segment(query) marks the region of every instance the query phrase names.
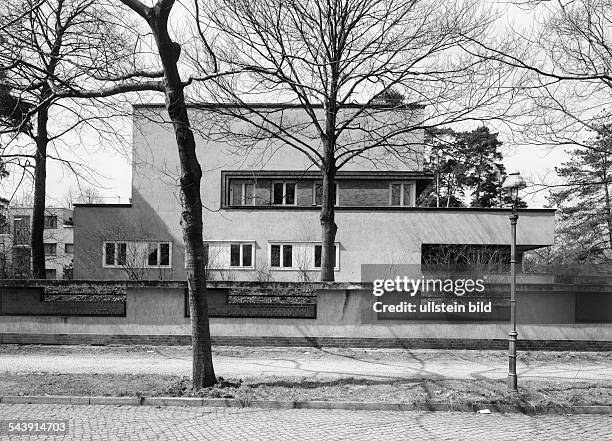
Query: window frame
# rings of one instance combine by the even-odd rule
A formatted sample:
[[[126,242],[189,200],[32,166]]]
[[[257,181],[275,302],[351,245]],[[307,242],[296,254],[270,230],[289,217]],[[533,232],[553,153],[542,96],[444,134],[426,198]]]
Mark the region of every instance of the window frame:
[[[297,181],[291,180],[272,180],[270,186],[270,206],[297,206]],[[279,204],[274,202],[274,188],[275,184],[282,184],[283,186],[282,200],[283,202]],[[294,185],[294,200],[292,204],[287,203],[286,194],[287,196],[287,184],[291,184]]]
[[[321,203],[317,204],[316,199],[316,190],[317,184],[323,185],[322,181],[316,180],[314,182],[313,180],[312,193],[312,205],[315,206],[321,206]],[[340,186],[338,181],[337,180],[334,182],[336,187],[335,194],[335,202],[334,206],[336,207],[340,206],[340,200],[339,196],[340,192]]]
[[[74,254],[74,243],[64,243],[64,254]],[[72,247],[72,251],[68,251],[67,247],[70,246]]]
[[[58,216],[54,214],[49,214],[51,215],[44,215],[43,220],[43,229],[45,230],[58,229]],[[50,222],[52,226],[48,226],[47,220],[52,218],[53,222]]]
[[[253,270],[255,267],[255,251],[254,242],[244,242],[232,241],[229,245],[229,261],[228,268],[231,270]],[[234,245],[239,246],[239,258],[240,266],[233,266],[231,259],[231,250]],[[244,247],[248,245],[251,249],[251,266],[243,265],[244,261]]]
[[[335,262],[334,271],[340,271],[340,243],[338,242],[334,242],[335,252],[336,256],[335,257]],[[314,243],[312,249],[313,254],[312,255],[313,258],[312,263],[312,268],[315,270],[320,270],[322,266],[316,266],[316,247],[321,247],[322,249],[322,243]]]
[[[255,182],[241,182],[240,185],[241,196],[240,198],[241,204],[233,204],[233,195],[234,189],[232,185],[233,180],[229,180],[228,183],[229,187],[228,196],[228,206],[236,207],[245,206],[255,206],[255,191],[256,187]],[[246,201],[246,186],[251,184],[252,190],[251,203],[247,204]],[[234,180],[239,180],[238,178]]]
[[[277,271],[293,271],[299,269],[294,266],[295,262],[295,258],[294,253],[295,247],[295,243],[289,242],[268,242],[268,265],[270,270]],[[272,246],[280,246],[280,255],[279,266],[272,266],[272,254],[271,252]],[[291,261],[292,267],[284,266],[284,247],[291,246]]]
[[[57,243],[55,242],[46,242],[48,243],[43,243],[44,247],[43,252],[44,250],[44,255],[45,257],[50,256],[56,256],[58,255],[57,250]],[[46,250],[47,246],[55,246],[55,252],[53,253],[47,253]]]
[[[389,206],[394,207],[414,207],[416,204],[416,181],[390,181],[389,184]],[[400,205],[393,204],[393,195],[392,191],[393,185],[400,185]],[[406,204],[407,187],[410,192],[408,195],[410,204]]]
[[[126,265],[120,265],[118,262],[118,245],[125,244],[126,248],[126,255],[127,253],[127,241],[103,241],[102,248],[102,260],[103,268],[122,268]],[[113,244],[113,258],[114,264],[107,264],[107,245]]]
[[[163,269],[172,267],[172,242],[166,241],[134,241],[137,243],[139,242],[148,244],[157,244],[157,264],[151,265],[148,263],[149,259],[149,253],[145,257],[145,262],[144,260],[145,266],[141,268],[153,268],[157,269],[159,268]],[[163,265],[160,263],[161,259],[161,246],[168,244],[168,265]]]
[[[102,258],[103,268],[122,268],[129,266],[139,269],[167,269],[172,268],[172,253],[173,245],[172,241],[160,241],[138,240],[109,240],[102,243]],[[148,260],[149,256],[148,249],[148,244],[157,244],[157,261],[161,261],[161,245],[168,244],[168,265],[163,265],[159,264],[154,265],[150,265]],[[130,245],[137,247],[142,246],[146,247],[145,249],[145,253],[142,257],[142,261],[129,265],[127,262]],[[114,264],[106,264],[106,248],[107,244],[114,244]],[[119,244],[125,244],[126,250],[126,265],[119,264]]]

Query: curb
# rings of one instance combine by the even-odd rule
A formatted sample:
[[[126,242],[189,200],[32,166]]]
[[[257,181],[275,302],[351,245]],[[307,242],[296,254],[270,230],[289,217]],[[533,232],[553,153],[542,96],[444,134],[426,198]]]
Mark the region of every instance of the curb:
[[[528,407],[490,403],[470,404],[422,403],[353,402],[347,401],[288,401],[266,400],[215,399],[182,397],[93,397],[71,396],[7,396],[0,398],[0,404],[49,404],[82,405],[148,406],[163,407],[179,406],[192,407],[256,408],[281,410],[296,409],[305,409],[385,411],[411,411],[476,412],[482,409],[488,409],[492,413],[518,413],[531,415],[546,414],[550,415],[589,414],[612,415],[612,405],[603,405],[560,407]]]

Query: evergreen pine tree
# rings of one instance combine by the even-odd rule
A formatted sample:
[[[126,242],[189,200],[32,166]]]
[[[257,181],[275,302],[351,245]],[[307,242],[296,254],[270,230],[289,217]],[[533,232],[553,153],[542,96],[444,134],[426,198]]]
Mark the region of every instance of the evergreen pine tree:
[[[612,263],[612,124],[598,127],[596,137],[590,141],[589,147],[582,147],[568,152],[571,160],[556,168],[557,175],[564,180],[564,186],[551,192],[549,201],[560,210],[556,234],[560,247],[567,259],[583,263]]]

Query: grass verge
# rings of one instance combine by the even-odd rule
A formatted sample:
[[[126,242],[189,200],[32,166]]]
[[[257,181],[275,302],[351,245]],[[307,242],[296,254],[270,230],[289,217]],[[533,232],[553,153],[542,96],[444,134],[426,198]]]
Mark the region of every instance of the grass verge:
[[[433,403],[462,406],[468,405],[477,406],[481,404],[516,405],[524,408],[537,407],[563,407],[593,405],[612,405],[612,383],[603,381],[597,382],[521,380],[519,394],[507,393],[505,380],[477,379],[462,380],[454,379],[407,379],[375,380],[348,378],[333,380],[322,380],[302,378],[278,378],[268,377],[251,380],[222,379],[216,386],[194,392],[187,377],[148,374],[138,375],[85,374],[55,374],[43,372],[25,374],[5,373],[0,376],[0,396],[31,395],[118,396],[154,397],[158,396],[220,398],[233,398],[246,405],[253,400],[308,401],[345,401],[403,403],[421,406]]]

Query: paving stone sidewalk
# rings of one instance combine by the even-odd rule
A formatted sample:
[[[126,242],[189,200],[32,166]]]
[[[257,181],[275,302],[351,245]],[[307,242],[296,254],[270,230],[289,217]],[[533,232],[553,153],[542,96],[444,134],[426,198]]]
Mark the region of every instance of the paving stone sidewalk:
[[[64,436],[41,436],[37,437],[0,435],[1,440],[41,439],[66,440],[159,440],[216,440],[365,440],[505,440],[595,440],[599,441],[612,439],[612,417],[601,415],[551,415],[529,416],[517,414],[480,414],[445,412],[405,412],[318,410],[282,410],[210,408],[89,406],[41,405],[0,405],[0,420],[15,419],[69,419],[70,433]]]

